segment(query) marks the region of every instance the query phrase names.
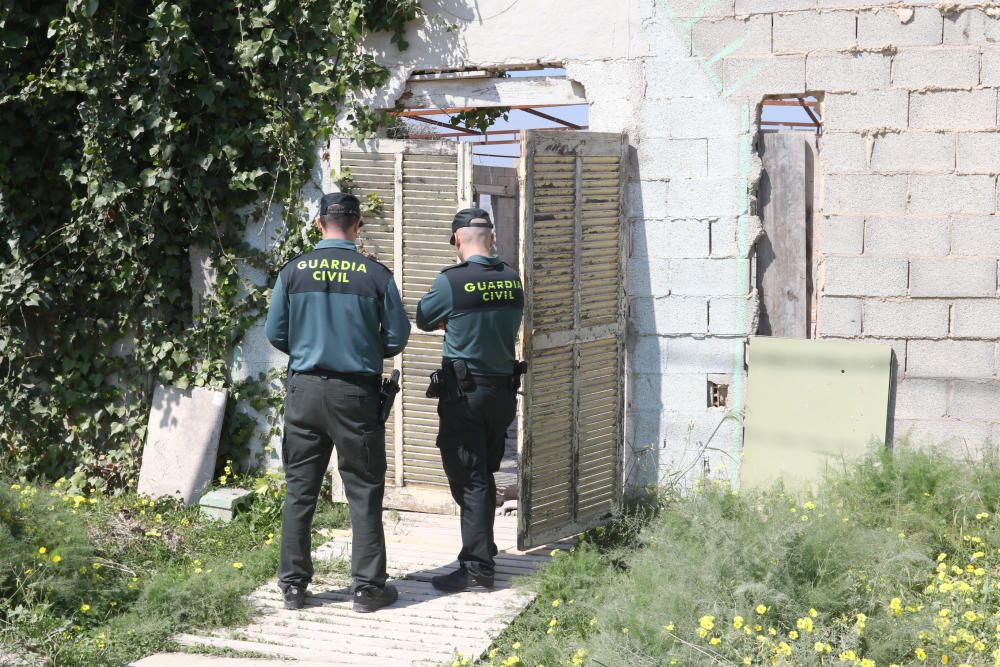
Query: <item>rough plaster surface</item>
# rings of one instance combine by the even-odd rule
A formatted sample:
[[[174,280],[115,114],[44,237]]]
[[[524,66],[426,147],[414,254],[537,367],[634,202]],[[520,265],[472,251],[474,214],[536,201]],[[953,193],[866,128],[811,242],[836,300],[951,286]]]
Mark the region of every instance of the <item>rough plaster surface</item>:
[[[730,409],[742,410],[742,357],[746,323],[756,318],[747,254],[753,239],[752,208],[759,163],[748,144],[756,132],[757,105],[764,95],[820,94],[826,136],[818,153],[815,248],[818,259],[818,335],[891,344],[897,356],[900,383],[896,433],[923,440],[973,440],[998,432],[996,264],[1000,250],[1000,218],[997,214],[998,136],[996,87],[1000,82],[1000,19],[957,2],[943,15],[932,2],[911,3],[913,12],[889,0],[619,0],[589,4],[585,12],[572,0],[544,2],[435,0],[424,3],[433,20],[411,30],[409,50],[400,54],[382,35],[370,41],[369,48],[392,72],[388,85],[365,98],[374,105],[392,107],[412,71],[562,63],[569,77],[585,87],[593,130],[627,132],[634,152],[627,212],[633,239],[629,263],[630,335],[630,396],[625,433],[635,456],[626,467],[634,481],[732,469],[740,431],[724,420],[725,410],[706,406],[706,375],[734,372]],[[241,349],[241,369],[284,365],[260,336],[251,335]],[[961,407],[951,406],[955,378],[975,378],[977,390],[961,393]],[[718,451],[701,450],[707,440]]]

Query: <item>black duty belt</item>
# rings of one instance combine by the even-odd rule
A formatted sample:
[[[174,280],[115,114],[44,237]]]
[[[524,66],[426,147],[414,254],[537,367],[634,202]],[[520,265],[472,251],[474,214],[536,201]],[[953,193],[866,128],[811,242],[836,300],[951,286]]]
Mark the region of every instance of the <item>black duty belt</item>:
[[[318,377],[326,379],[335,379],[342,380],[356,384],[366,385],[370,385],[374,387],[379,387],[381,378],[379,375],[366,375],[355,373],[344,373],[322,369],[314,369],[306,371],[290,371],[294,374]]]
[[[471,378],[477,386],[489,386],[501,389],[510,389],[512,385],[512,376],[498,376],[470,375]]]

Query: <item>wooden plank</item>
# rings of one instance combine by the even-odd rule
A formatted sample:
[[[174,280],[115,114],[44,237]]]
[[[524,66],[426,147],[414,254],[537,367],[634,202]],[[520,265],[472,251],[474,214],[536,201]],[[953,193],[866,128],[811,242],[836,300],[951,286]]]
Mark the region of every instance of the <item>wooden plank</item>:
[[[795,132],[765,133],[761,138],[761,156],[765,177],[761,179],[761,218],[765,233],[757,247],[757,287],[761,296],[759,334],[785,338],[807,338],[810,313],[809,277],[810,266],[807,254],[807,214],[808,206],[806,153],[808,149],[805,137]]]

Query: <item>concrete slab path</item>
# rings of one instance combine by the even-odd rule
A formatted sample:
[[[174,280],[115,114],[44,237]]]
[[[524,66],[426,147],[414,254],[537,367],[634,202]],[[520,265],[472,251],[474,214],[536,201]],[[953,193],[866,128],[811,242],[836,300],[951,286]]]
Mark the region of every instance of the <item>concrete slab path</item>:
[[[267,656],[273,660],[238,659],[184,654],[159,654],[135,663],[136,667],[267,667],[289,663],[305,667],[313,662],[334,666],[434,666],[450,664],[458,652],[470,658],[482,655],[494,640],[535,598],[531,591],[513,586],[516,576],[528,574],[549,560],[552,548],[568,549],[574,542],[570,541],[523,553],[516,549],[516,516],[496,518],[497,566],[497,588],[490,592],[466,592],[445,596],[431,587],[430,578],[458,566],[454,558],[461,546],[458,517],[404,512],[387,512],[385,519],[389,573],[401,594],[397,604],[373,614],[354,614],[348,576],[314,581],[303,610],[285,611],[275,580],[250,595],[260,612],[248,626],[176,637],[179,643],[187,646],[252,652]],[[316,549],[315,559],[350,559],[350,530],[331,531],[332,540]]]

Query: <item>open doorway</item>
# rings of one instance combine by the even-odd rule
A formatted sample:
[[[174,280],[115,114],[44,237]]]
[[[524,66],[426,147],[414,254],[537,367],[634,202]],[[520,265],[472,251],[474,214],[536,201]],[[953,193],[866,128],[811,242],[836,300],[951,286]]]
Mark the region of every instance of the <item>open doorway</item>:
[[[410,317],[440,270],[457,259],[448,241],[454,211],[477,204],[492,209],[498,236],[498,256],[519,268],[525,287],[525,307],[518,356],[529,363],[519,396],[516,431],[511,429],[506,456],[496,480],[505,500],[516,494],[519,549],[545,544],[608,521],[622,501],[625,385],[625,256],[627,244],[624,210],[628,140],[624,134],[589,132],[584,88],[554,68],[532,70],[416,73],[393,110],[399,121],[381,137],[361,141],[334,139],[329,150],[330,173],[360,196],[378,201],[359,237],[365,249],[392,266]],[[425,397],[428,374],[441,363],[443,332],[412,332],[409,346],[393,363],[402,375],[401,392],[387,426],[386,455],[392,463],[386,483],[385,507],[443,513],[456,513],[435,443],[437,428],[436,400]]]
[[[520,270],[520,187],[518,175],[522,131],[536,129],[563,131],[582,131],[588,129],[589,104],[583,103],[563,103],[567,100],[554,99],[550,102],[488,106],[412,109],[393,112],[399,120],[395,126],[385,131],[387,137],[414,140],[446,140],[472,145],[472,184],[473,204],[490,212],[497,235],[497,255],[508,264]],[[476,81],[487,77],[509,79],[512,83],[537,81],[541,77],[547,79],[565,79],[566,71],[558,67],[532,67],[499,71],[479,71],[415,73],[410,82],[431,82],[437,85],[461,84],[474,85]],[[518,494],[518,428],[516,418],[508,428],[505,452],[500,471],[495,476],[498,506],[515,507]]]

